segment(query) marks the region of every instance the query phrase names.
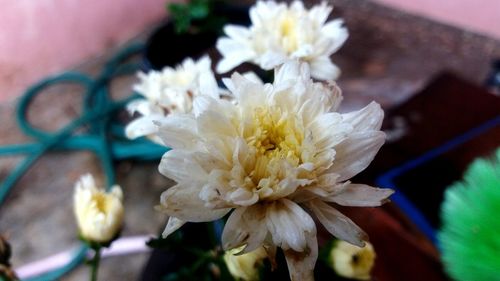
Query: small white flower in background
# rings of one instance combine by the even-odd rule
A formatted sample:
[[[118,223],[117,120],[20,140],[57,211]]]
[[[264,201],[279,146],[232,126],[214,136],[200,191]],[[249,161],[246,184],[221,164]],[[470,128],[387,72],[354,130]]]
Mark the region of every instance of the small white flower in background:
[[[223,231],[222,242],[224,250],[245,246],[243,253],[250,252],[264,245],[273,253],[277,246],[283,249],[292,279],[302,281],[313,280],[313,271],[318,253],[315,223],[310,214],[314,214],[327,230],[336,237],[359,246],[364,246],[365,233],[348,218],[335,209],[332,204],[347,206],[371,207],[382,205],[393,192],[389,189],[380,189],[361,184],[353,184],[347,180],[366,168],[384,142],[385,135],[380,129],[384,113],[378,104],[372,103],[358,111],[342,114],[336,112],[341,99],[340,89],[334,84],[315,83],[311,80],[308,64],[290,61],[276,71],[274,84],[263,84],[235,74],[224,82],[235,98],[234,102],[202,96],[197,97],[194,102],[193,114],[171,115],[162,122],[158,134],[164,143],[173,149],[163,156],[159,168],[162,174],[176,181],[176,185],[162,193],[160,209],[170,216],[164,233],[165,237],[187,222],[200,222],[216,220],[231,212]]]
[[[261,247],[251,252],[239,255],[237,254],[244,248],[242,247],[234,249],[225,252],[224,257],[223,257],[226,264],[230,273],[234,278],[238,280],[251,281],[259,281],[259,270],[262,265],[264,260],[267,256],[265,249]]]
[[[351,279],[364,280],[371,280],[371,277],[370,273],[375,263],[376,254],[372,246],[369,242],[365,242],[365,246],[361,247],[355,246],[343,241],[338,241],[330,253],[330,257],[329,258],[332,263],[332,267],[338,275]]]
[[[81,237],[86,240],[93,242],[105,243],[110,241],[116,237],[122,226],[124,215],[124,208],[122,203],[123,195],[121,188],[117,185],[113,186],[110,192],[106,192],[104,189],[98,188],[92,175],[86,174],[81,177],[75,185],[74,200],[74,211],[77,221]]]
[[[331,62],[330,56],[340,48],[348,37],[348,31],[343,25],[343,21],[339,19],[326,22],[333,8],[324,2],[307,10],[301,1],[295,1],[288,6],[286,3],[277,3],[273,1],[259,1],[250,10],[251,27],[232,25],[225,26],[224,31],[227,36],[218,40],[217,48],[223,57],[217,66],[217,72],[224,73],[245,62],[251,62],[266,70],[270,70],[290,59],[298,59],[310,65],[312,77],[319,80],[335,80],[340,74],[339,68]]]
[[[185,59],[182,63],[175,68],[167,67],[160,71],[151,71],[147,73],[139,73],[140,82],[134,86],[134,90],[143,96],[145,99],[134,100],[127,105],[127,109],[132,115],[136,112],[142,115],[130,123],[126,128],[126,134],[128,138],[133,139],[144,136],[148,136],[152,140],[161,144],[161,140],[154,136],[157,129],[153,122],[163,119],[167,114],[174,113],[189,113],[192,109],[193,98],[203,93],[202,88],[213,87],[218,88],[211,67],[211,60],[206,56],[196,61],[190,58]],[[200,85],[205,82],[208,85]]]

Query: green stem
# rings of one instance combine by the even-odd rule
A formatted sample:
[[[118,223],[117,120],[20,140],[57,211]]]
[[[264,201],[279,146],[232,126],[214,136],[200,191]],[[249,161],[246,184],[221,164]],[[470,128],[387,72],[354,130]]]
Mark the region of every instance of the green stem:
[[[93,258],[90,262],[91,270],[91,281],[97,281],[98,270],[100,261],[101,255],[100,247],[96,247],[95,249],[94,247],[95,253],[95,254]]]

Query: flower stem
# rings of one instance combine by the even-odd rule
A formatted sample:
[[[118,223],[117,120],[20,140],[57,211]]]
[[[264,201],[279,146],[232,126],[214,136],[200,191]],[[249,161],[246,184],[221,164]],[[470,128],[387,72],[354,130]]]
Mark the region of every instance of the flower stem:
[[[90,262],[91,270],[91,281],[97,281],[98,270],[100,261],[101,255],[100,247],[96,247],[94,248],[95,254],[93,258]]]

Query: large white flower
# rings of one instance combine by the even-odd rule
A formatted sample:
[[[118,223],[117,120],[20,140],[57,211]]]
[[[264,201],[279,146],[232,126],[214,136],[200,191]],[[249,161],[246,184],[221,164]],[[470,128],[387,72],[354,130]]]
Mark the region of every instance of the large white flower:
[[[258,65],[262,68],[268,70],[282,64],[289,59],[299,59],[310,64],[312,77],[321,80],[335,80],[340,74],[339,68],[331,62],[330,56],[340,48],[348,37],[348,31],[343,25],[343,21],[339,19],[326,22],[332,8],[324,2],[311,8],[310,10],[306,9],[301,1],[295,1],[288,6],[286,3],[277,3],[273,1],[264,2],[258,1],[256,5],[250,9],[251,26],[247,28],[242,26],[232,25],[225,26],[224,30],[227,36],[218,40],[217,48],[224,58],[217,64],[217,72],[224,73],[245,62],[251,62]]]
[[[168,235],[187,222],[200,222],[218,219],[231,212],[224,229],[222,239],[223,249],[231,249],[245,245],[243,252],[249,252],[263,245],[270,249],[281,247],[285,253],[292,280],[313,280],[313,270],[318,254],[315,224],[310,214],[314,214],[330,233],[339,238],[362,247],[365,233],[349,219],[334,208],[331,203],[346,206],[379,206],[392,194],[392,190],[374,188],[366,185],[349,183],[349,179],[367,167],[383,143],[386,135],[380,130],[383,112],[378,104],[372,103],[359,111],[343,114],[335,112],[341,100],[340,89],[334,84],[315,83],[311,80],[308,64],[292,61],[285,64],[275,72],[274,84],[264,84],[249,80],[237,73],[224,82],[235,98],[234,103],[201,96],[195,99],[193,114],[176,114],[164,119],[159,130],[159,137],[172,149],[163,156],[159,168],[162,174],[176,181],[176,185],[165,191],[161,197],[161,207],[170,217],[163,236]]]
[[[211,60],[206,56],[197,61],[188,58],[175,68],[166,67],[161,71],[151,71],[147,73],[140,72],[137,76],[141,79],[139,84],[134,85],[134,90],[146,98],[135,100],[128,104],[127,108],[130,114],[139,113],[141,116],[130,123],[126,128],[126,133],[127,137],[132,139],[144,136],[148,136],[155,142],[162,143],[159,139],[153,135],[158,128],[152,123],[163,118],[168,114],[173,113],[186,113],[192,111],[192,104],[194,97],[203,94],[200,89],[209,87],[213,88],[217,86],[211,67]],[[207,84],[202,86],[203,83]]]

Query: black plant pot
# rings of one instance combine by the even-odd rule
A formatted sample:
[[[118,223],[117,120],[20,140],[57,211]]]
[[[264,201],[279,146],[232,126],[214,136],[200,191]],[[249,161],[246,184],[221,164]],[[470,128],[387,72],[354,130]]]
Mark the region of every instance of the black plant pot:
[[[169,21],[159,27],[148,40],[143,55],[143,70],[160,70],[166,66],[173,66],[181,62],[184,58],[189,57],[198,58],[204,54],[215,45],[217,39],[221,34],[221,32],[212,31],[208,32],[202,32],[178,34],[175,32],[173,23]],[[218,18],[223,19],[228,23],[242,25],[249,25],[248,6],[224,5],[216,5],[212,13]],[[196,26],[203,26],[203,22],[200,21],[192,23]]]

